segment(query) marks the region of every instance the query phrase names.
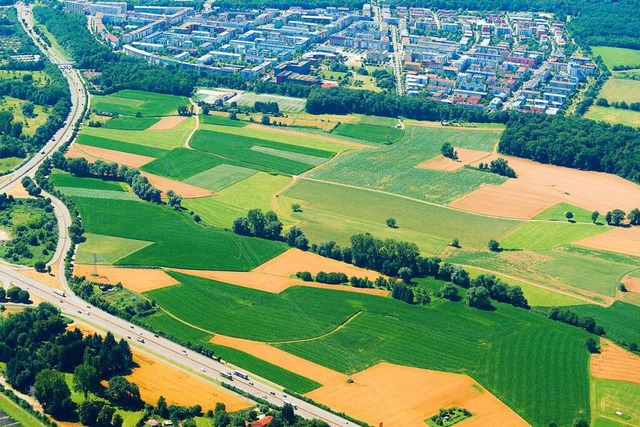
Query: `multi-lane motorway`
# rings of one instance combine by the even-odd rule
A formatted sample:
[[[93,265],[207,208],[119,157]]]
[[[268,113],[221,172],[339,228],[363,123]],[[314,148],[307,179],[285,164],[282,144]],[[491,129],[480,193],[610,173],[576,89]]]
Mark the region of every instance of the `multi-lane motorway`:
[[[60,231],[58,247],[54,256],[49,264],[60,280],[66,296],[55,294],[52,288],[13,269],[9,265],[0,264],[0,280],[27,290],[37,298],[55,305],[65,314],[122,338],[129,339],[131,344],[137,351],[149,353],[179,367],[214,382],[230,384],[257,398],[261,398],[275,405],[281,405],[287,402],[295,405],[297,414],[305,418],[319,418],[333,426],[349,425],[348,420],[308,403],[286,395],[281,387],[244,370],[249,379],[240,378],[234,375],[231,381],[221,376],[237,369],[224,362],[218,362],[154,334],[128,322],[89,305],[71,292],[64,275],[64,258],[71,244],[67,231],[72,219],[65,205],[53,196],[44,194],[52,200]],[[58,64],[69,84],[73,106],[65,125],[40,152],[36,154],[27,162],[0,182],[0,192],[4,192],[16,185],[21,185],[20,180],[25,176],[33,176],[41,162],[72,136],[74,123],[80,118],[89,99],[84,83],[78,71],[55,50],[45,45],[33,31],[31,7],[18,2],[16,6],[20,20],[28,33],[40,49],[54,64]]]

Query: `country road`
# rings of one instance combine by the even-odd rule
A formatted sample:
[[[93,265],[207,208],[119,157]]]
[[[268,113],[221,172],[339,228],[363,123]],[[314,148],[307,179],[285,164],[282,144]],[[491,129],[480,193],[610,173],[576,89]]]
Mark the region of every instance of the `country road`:
[[[222,373],[232,372],[238,368],[224,362],[219,362],[156,335],[135,325],[92,306],[72,293],[64,275],[64,258],[71,245],[67,230],[71,222],[71,216],[65,205],[59,200],[51,195],[43,193],[43,197],[49,197],[52,201],[59,228],[59,240],[57,249],[49,264],[57,275],[65,292],[65,296],[55,293],[51,287],[37,280],[30,278],[8,265],[0,264],[0,279],[4,282],[27,290],[34,296],[58,307],[64,314],[82,321],[104,331],[111,331],[116,337],[127,338],[136,350],[162,359],[182,369],[186,369],[214,383],[225,383],[236,387],[251,395],[279,406],[289,402],[297,407],[296,413],[305,418],[319,418],[333,426],[352,425],[349,421],[316,406],[284,394],[283,387],[270,382],[244,370],[250,379],[244,379],[234,376],[232,381],[220,377]],[[15,186],[21,186],[20,180],[25,176],[33,177],[40,163],[72,136],[74,124],[81,116],[89,100],[89,96],[79,72],[54,49],[43,44],[32,30],[33,23],[31,7],[17,2],[18,16],[27,33],[44,54],[48,56],[52,63],[57,64],[68,81],[71,92],[72,108],[64,127],[58,131],[42,150],[0,182],[0,192],[4,192]]]

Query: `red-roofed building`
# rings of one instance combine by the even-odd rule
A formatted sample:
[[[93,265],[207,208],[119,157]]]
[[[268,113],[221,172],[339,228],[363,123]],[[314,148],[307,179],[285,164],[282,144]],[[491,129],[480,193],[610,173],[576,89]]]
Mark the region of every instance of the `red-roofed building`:
[[[259,420],[252,423],[245,421],[245,426],[248,427],[264,427],[269,425],[273,419],[273,416],[265,416],[265,417]]]

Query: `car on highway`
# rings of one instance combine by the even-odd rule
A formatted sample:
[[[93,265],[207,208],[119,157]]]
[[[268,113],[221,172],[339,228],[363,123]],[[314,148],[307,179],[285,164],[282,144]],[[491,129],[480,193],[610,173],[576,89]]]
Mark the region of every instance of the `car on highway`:
[[[270,394],[275,396],[277,394],[273,391],[270,391]]]

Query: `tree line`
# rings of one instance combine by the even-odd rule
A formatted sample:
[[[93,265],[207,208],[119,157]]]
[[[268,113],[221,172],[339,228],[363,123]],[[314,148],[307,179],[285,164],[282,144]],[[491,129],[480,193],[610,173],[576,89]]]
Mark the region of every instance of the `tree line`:
[[[501,137],[499,149],[502,153],[530,159],[540,162],[580,169],[612,173],[640,184],[640,131],[634,128],[617,124],[613,125],[580,118],[531,114],[529,115],[513,115]]]
[[[283,235],[283,225],[276,214],[271,211],[265,213],[258,209],[250,209],[245,217],[239,217],[233,220],[232,231],[237,234],[247,236],[253,236],[266,239],[286,242],[291,247],[295,247],[304,250],[308,250],[308,240],[302,231],[297,227],[292,227]]]

